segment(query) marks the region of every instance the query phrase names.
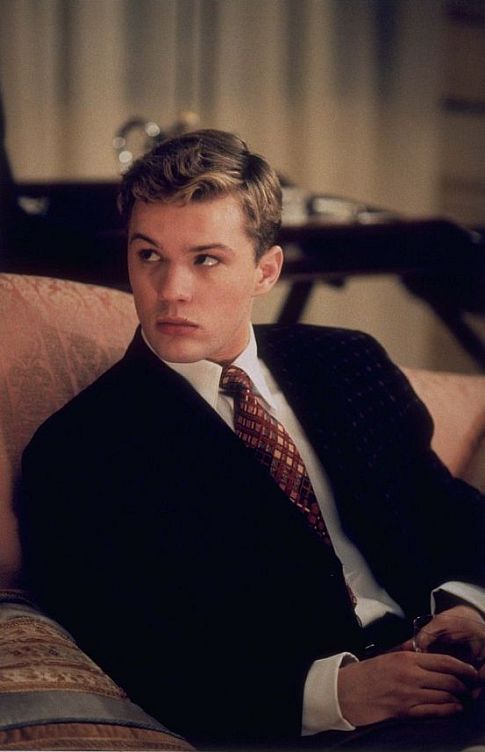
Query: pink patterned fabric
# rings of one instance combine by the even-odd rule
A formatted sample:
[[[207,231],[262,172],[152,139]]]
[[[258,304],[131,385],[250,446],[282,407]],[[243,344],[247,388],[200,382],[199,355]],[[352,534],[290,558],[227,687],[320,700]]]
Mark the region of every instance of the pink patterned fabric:
[[[13,487],[18,475],[22,451],[39,425],[49,416],[105,371],[122,356],[135,330],[137,319],[131,294],[102,287],[52,278],[0,273],[0,586],[10,586],[19,565],[19,552],[15,519],[11,511]]]
[[[485,492],[485,376],[444,372],[435,372],[426,370],[404,368],[404,372],[409,379],[413,388],[425,404],[434,420],[435,428],[432,445],[437,454],[453,474],[465,480]]]

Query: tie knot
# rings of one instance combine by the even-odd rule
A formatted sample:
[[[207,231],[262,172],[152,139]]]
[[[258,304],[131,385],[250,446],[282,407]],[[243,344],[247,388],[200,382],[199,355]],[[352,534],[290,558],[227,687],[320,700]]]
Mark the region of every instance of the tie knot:
[[[231,365],[223,368],[220,383],[221,389],[228,394],[233,396],[237,394],[243,394],[251,391],[252,383],[248,375],[241,369],[235,366]]]

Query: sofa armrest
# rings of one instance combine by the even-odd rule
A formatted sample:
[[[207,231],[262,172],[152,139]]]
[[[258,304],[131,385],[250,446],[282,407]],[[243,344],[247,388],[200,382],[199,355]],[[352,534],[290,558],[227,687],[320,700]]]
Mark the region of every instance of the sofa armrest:
[[[118,686],[78,647],[73,639],[60,625],[37,610],[26,594],[19,591],[5,590],[0,592],[0,749],[139,750],[170,750],[175,752],[193,749],[183,738],[170,731],[129,700],[124,691]]]

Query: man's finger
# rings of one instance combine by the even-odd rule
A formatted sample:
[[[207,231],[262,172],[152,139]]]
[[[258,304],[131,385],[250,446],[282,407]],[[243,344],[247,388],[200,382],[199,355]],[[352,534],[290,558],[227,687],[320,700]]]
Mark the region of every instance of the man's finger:
[[[457,697],[470,692],[470,689],[475,687],[475,683],[471,684],[463,681],[454,675],[432,671],[426,671],[421,675],[419,683],[422,689],[438,690],[449,693]]]
[[[449,701],[447,702],[432,704],[433,703],[425,704],[419,704],[411,708],[408,714],[408,717],[415,718],[438,717],[446,717],[458,714],[463,710],[462,704],[454,701]]]
[[[452,656],[441,654],[418,653],[418,665],[422,668],[431,671],[447,674],[451,674],[460,677],[465,681],[471,683],[476,683],[479,679],[479,673],[475,667]]]

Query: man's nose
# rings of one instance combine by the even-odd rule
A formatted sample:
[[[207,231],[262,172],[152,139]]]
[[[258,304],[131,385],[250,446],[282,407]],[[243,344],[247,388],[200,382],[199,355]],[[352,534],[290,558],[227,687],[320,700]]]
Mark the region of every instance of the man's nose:
[[[158,276],[157,283],[157,294],[159,299],[166,302],[181,301],[186,301],[191,299],[192,295],[193,280],[189,270],[182,267],[178,267],[167,264]]]

